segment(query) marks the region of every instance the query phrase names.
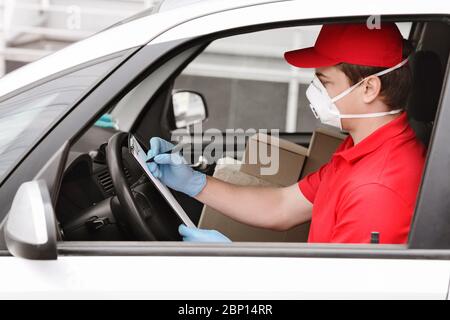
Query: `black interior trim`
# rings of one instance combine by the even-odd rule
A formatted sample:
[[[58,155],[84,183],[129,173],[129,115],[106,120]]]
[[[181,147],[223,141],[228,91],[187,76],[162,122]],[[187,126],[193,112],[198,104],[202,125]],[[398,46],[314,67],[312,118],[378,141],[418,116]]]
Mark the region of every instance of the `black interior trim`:
[[[450,186],[448,172],[450,172],[450,150],[449,146],[450,138],[450,126],[448,125],[450,121],[450,82],[448,78],[450,75],[450,56],[447,63],[446,73],[442,90],[441,97],[437,112],[436,119],[430,140],[430,144],[422,180],[416,205],[416,213],[414,216],[408,242],[411,249],[450,249],[450,216],[449,212],[450,204]]]
[[[130,131],[138,137],[144,138],[142,136],[151,132],[159,132],[163,137],[168,139],[170,137],[164,135],[164,133],[168,134],[170,131],[170,127],[168,115],[171,104],[173,83],[178,75],[199,55],[200,55],[209,44],[209,42],[200,46],[195,51],[185,62],[178,66],[174,73],[170,75],[160,86],[141,111],[136,121],[133,125]],[[153,114],[149,116],[149,112],[154,111],[154,106],[159,103],[163,103],[163,107],[159,110],[157,115]],[[148,148],[148,141],[144,139],[143,145]],[[147,120],[145,126],[142,124]],[[195,45],[191,46],[195,48]]]

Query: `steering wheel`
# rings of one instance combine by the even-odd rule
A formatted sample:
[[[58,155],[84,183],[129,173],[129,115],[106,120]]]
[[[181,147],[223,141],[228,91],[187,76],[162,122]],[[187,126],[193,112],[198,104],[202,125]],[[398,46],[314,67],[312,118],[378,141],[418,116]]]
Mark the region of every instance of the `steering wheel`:
[[[125,132],[118,132],[109,139],[106,149],[106,158],[109,171],[117,197],[120,203],[120,213],[118,219],[125,223],[128,228],[138,240],[152,241],[181,240],[180,236],[177,231],[177,228],[180,223],[175,214],[171,213],[169,208],[159,190],[150,183],[142,184],[132,189],[129,185],[124,170],[124,163],[122,153],[123,147],[128,148],[129,134]],[[144,169],[141,173],[145,174]]]

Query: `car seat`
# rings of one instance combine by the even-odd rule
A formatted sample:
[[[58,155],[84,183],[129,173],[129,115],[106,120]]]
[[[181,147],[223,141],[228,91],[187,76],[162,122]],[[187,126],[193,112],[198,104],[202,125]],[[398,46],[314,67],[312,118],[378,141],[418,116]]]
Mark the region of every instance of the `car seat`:
[[[412,72],[413,76],[411,93],[407,108],[407,111],[411,126],[416,133],[418,139],[422,141],[426,147],[428,146],[438,105],[442,87],[444,75],[441,61],[439,57],[435,52],[429,51],[419,51],[413,56],[412,67]]]

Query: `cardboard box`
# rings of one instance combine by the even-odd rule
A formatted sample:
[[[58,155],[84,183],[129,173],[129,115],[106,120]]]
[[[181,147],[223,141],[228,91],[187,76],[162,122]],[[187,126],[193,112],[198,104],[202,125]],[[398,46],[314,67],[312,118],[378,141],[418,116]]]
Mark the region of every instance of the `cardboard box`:
[[[347,135],[340,132],[320,127],[314,131],[309,147],[308,152],[308,156],[306,160],[301,174],[301,178],[313,172],[317,171],[320,167],[328,162],[337,148],[343,141],[347,136]]]
[[[279,186],[288,186],[297,182],[300,176],[306,158],[309,150],[289,141],[259,133],[249,138],[244,155],[240,171],[247,174],[257,177]],[[271,153],[278,152],[278,155]],[[268,164],[267,160],[272,160]]]
[[[298,226],[288,231],[274,231],[250,226],[236,221],[224,215],[218,211],[208,206],[204,206],[199,223],[199,228],[210,229],[215,229],[227,236],[233,241],[250,242],[303,242],[307,241],[309,226],[303,225]],[[238,185],[266,187],[270,187],[279,186],[272,183],[251,175],[244,173],[239,170],[239,166],[236,166],[225,160],[226,163],[221,163],[216,166],[214,177],[221,180]]]

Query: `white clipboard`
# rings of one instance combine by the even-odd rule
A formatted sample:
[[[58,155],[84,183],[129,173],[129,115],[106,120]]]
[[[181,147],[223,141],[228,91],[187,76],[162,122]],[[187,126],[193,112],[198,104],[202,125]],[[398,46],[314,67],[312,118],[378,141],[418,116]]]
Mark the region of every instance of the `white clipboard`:
[[[155,178],[149,170],[146,164],[146,154],[139,143],[134,136],[130,134],[129,144],[129,148],[130,152],[135,158],[155,186],[161,193],[166,200],[176,213],[184,224],[188,227],[196,227],[184,210],[169,190],[159,179]]]

